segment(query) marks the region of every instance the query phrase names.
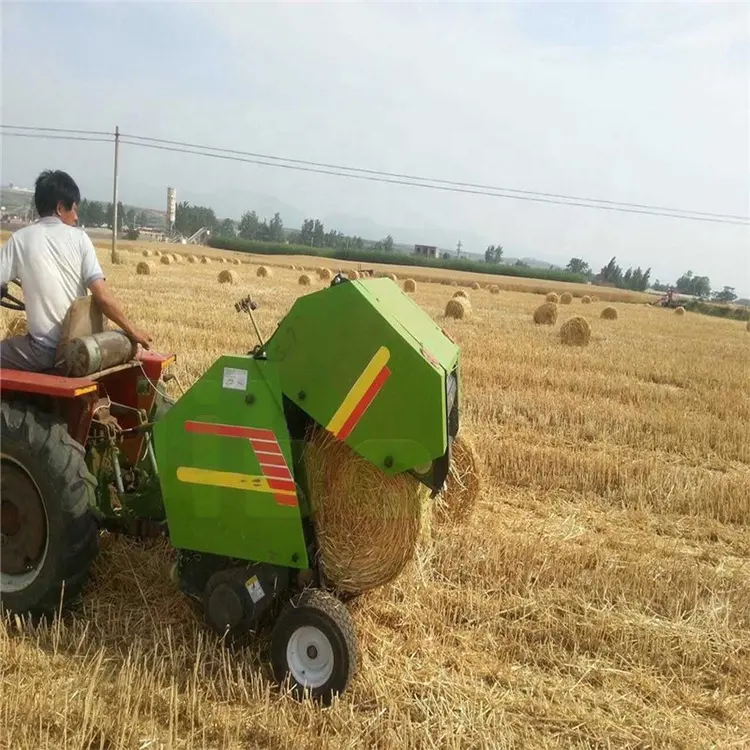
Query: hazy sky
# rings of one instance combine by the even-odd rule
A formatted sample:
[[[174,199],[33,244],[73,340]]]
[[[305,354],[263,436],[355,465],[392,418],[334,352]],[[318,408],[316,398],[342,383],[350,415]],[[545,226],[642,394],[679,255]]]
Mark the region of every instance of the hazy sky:
[[[121,131],[279,155],[525,189],[743,215],[750,213],[750,10],[747,4],[548,4],[148,3],[6,3],[2,4],[2,123]],[[179,197],[214,195],[227,206],[232,192],[247,191],[272,196],[313,216],[357,214],[390,228],[424,228],[424,242],[478,238],[468,250],[482,252],[484,243],[503,243],[509,256],[531,255],[558,263],[579,255],[597,269],[615,254],[623,265],[652,266],[654,277],[672,280],[687,268],[710,276],[714,287],[729,284],[750,296],[750,228],[427,191],[123,147],[120,189],[124,202],[148,193],[160,209],[166,185],[175,185]],[[29,184],[40,169],[54,166],[72,171],[87,196],[106,199],[111,192],[112,146],[2,138],[2,181]]]

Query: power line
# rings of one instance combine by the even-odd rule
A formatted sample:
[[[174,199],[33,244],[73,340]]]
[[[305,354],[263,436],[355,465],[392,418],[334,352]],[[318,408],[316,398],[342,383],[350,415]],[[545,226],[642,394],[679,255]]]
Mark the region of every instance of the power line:
[[[473,188],[490,191],[553,198],[583,202],[664,211],[671,213],[690,214],[717,218],[750,221],[750,217],[745,216],[699,211],[654,205],[618,201],[512,188],[475,183],[389,172],[364,168],[343,166],[334,164],[277,156],[254,152],[208,146],[178,141],[126,134],[120,135],[134,140],[236,155],[322,168],[424,182],[438,183],[451,186]]]
[[[654,205],[630,203],[500,187],[402,174],[295,159],[245,151],[200,145],[128,134],[120,134],[121,143],[133,146],[252,164],[361,180],[443,191],[550,204],[579,207],[706,222],[748,225],[750,217],[670,208]],[[3,132],[6,136],[94,142],[114,142],[113,134],[102,131],[95,131],[4,125],[0,125],[3,131],[10,129],[26,132]]]
[[[705,216],[691,216],[660,211],[607,205],[594,205],[587,203],[521,195],[511,195],[485,190],[456,187],[445,185],[423,183],[371,175],[344,172],[300,165],[269,162],[258,159],[170,146],[126,140],[121,135],[121,143],[138,147],[180,153],[190,154],[212,158],[278,168],[343,177],[360,180],[428,189],[448,192],[487,196],[491,197],[595,209],[715,223],[747,225],[750,219],[738,220],[730,218],[716,218]]]

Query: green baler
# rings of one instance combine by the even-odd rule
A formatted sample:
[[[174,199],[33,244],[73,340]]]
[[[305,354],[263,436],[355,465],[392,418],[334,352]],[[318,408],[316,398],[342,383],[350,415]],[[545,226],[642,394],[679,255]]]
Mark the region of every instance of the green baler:
[[[281,599],[271,638],[271,659],[277,680],[288,678],[296,695],[307,691],[326,700],[345,689],[356,667],[357,653],[353,627],[345,605],[329,590],[316,562],[316,542],[303,466],[304,443],[312,428],[323,427],[389,476],[408,472],[437,494],[448,476],[451,442],[458,432],[459,349],[434,321],[389,279],[350,280],[338,275],[327,288],[299,297],[271,337],[244,356],[224,355],[169,408],[151,409],[149,420],[125,429],[126,440],[112,436],[112,422],[94,419],[81,441],[90,473],[95,474],[98,488],[93,504],[109,529],[145,523],[164,527],[178,555],[173,574],[184,592],[202,604],[207,622],[220,634],[233,638],[255,630]],[[3,605],[16,610],[31,609],[33,581],[24,589],[25,572],[14,577],[3,572]],[[154,370],[138,382],[139,400],[154,383]],[[6,427],[4,403],[3,440],[13,440],[12,414]],[[126,442],[145,435],[145,447],[128,451]],[[252,315],[256,305],[248,297],[235,307]],[[116,415],[112,386],[107,420]],[[118,508],[109,501],[112,486],[118,488]],[[54,497],[43,497],[47,516]],[[121,373],[112,373],[109,380],[126,382]],[[108,443],[103,438],[102,423],[109,431]],[[113,460],[114,474],[106,473]]]

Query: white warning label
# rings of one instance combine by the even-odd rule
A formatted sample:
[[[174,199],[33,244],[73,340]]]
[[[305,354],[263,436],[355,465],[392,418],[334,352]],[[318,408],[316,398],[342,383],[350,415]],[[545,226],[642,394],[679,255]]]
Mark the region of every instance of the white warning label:
[[[248,379],[248,372],[242,369],[225,367],[223,373],[223,388],[242,391],[246,390]]]

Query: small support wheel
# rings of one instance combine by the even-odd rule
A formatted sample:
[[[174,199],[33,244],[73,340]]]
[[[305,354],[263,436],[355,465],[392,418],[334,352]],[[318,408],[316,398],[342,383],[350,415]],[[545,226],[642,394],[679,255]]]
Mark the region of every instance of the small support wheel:
[[[271,639],[271,657],[274,675],[278,682],[283,683],[288,677],[294,696],[299,699],[308,696],[329,705],[333,696],[344,692],[357,668],[357,649],[354,625],[344,604],[331,594],[317,589],[307,589],[286,605],[280,614],[274,627]]]

